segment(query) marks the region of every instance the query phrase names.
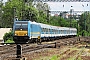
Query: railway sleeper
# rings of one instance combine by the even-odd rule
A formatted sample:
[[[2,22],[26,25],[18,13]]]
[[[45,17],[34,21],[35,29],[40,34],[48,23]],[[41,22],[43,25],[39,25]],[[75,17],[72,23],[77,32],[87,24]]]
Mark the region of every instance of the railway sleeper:
[[[28,60],[27,57],[23,57],[21,58],[11,58],[13,59],[9,58],[8,60],[10,59],[13,60]]]

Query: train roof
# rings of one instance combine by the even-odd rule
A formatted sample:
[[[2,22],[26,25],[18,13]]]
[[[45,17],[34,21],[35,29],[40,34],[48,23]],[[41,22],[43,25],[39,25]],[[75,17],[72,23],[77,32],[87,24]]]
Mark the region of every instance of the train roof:
[[[56,29],[63,30],[78,30],[76,28],[66,27],[62,27],[49,25],[48,24],[38,23],[33,21],[33,22],[29,20],[21,20],[17,21],[14,22],[30,22],[32,24],[36,24],[41,26],[41,28],[46,28],[51,29],[55,29],[58,30]]]
[[[78,30],[75,28],[70,28],[70,30]]]
[[[37,23],[43,28],[49,28],[47,29],[51,28],[51,26],[46,24],[41,23]]]

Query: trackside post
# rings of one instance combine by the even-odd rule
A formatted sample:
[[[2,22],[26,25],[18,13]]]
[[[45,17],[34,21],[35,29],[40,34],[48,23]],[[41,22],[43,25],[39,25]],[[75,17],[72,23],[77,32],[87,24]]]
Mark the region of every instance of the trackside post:
[[[17,48],[15,49],[17,49],[16,53],[17,57],[15,58],[21,58],[22,52],[22,48],[20,44],[17,44]]]

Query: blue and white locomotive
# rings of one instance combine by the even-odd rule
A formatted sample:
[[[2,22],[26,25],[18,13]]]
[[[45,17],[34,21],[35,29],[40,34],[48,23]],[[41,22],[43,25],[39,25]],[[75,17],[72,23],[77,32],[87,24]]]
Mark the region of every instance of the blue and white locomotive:
[[[41,41],[46,40],[50,40],[62,37],[66,37],[75,36],[77,35],[77,29],[75,28],[63,27],[53,26],[45,24],[35,22],[27,21],[15,21],[14,23],[13,30],[13,34],[14,32],[13,37],[13,41],[14,39],[15,43],[21,43],[34,42],[40,42],[41,44]]]

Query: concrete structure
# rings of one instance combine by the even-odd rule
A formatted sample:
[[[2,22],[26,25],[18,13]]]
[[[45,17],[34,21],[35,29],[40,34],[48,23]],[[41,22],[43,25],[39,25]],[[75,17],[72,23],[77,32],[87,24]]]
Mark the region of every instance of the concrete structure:
[[[10,32],[12,28],[0,28],[0,43],[3,43],[4,42],[3,38],[4,34]]]

